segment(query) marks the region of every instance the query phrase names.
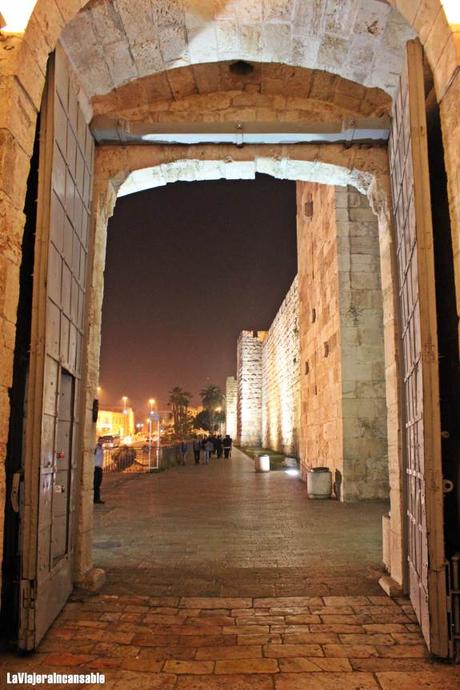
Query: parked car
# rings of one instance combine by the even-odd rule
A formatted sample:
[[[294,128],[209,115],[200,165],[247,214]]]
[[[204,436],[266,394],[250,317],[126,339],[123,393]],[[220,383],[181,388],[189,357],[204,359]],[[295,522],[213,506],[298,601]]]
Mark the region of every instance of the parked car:
[[[102,442],[102,445],[104,449],[111,449],[120,446],[120,437],[116,435],[106,435],[99,437],[99,442]]]

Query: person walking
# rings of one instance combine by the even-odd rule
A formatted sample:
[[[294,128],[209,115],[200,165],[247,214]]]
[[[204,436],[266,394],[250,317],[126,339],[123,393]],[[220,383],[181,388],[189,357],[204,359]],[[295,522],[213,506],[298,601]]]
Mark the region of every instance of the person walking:
[[[222,443],[224,452],[224,458],[228,459],[231,455],[232,443],[232,439],[229,435],[228,433],[224,438]]]
[[[202,445],[201,441],[198,437],[193,440],[193,450],[195,462],[195,464],[199,464],[200,462],[200,453]]]
[[[102,441],[98,440],[97,444],[94,451],[94,468],[93,491],[94,495],[93,499],[95,504],[102,504],[106,503],[101,499],[100,491],[103,477],[103,468],[104,454]]]
[[[211,437],[210,437],[206,440],[205,447],[205,463],[208,464],[210,460],[212,452],[214,451],[214,444]]]
[[[222,436],[219,434],[216,439],[215,446],[217,457],[218,458],[222,458],[223,450],[223,443]]]
[[[180,445],[181,460],[181,464],[184,465],[186,464],[186,456],[188,448],[188,444],[183,439]]]

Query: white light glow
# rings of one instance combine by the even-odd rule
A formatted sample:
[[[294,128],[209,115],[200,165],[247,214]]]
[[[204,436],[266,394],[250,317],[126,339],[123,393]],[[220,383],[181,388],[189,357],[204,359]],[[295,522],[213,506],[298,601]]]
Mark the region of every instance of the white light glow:
[[[299,470],[295,469],[288,469],[284,472],[288,475],[294,477],[298,477],[300,473]]]
[[[37,0],[0,0],[0,12],[5,20],[6,24],[2,29],[4,31],[14,33],[23,33],[29,21],[31,15]]]
[[[460,25],[460,4],[459,0],[442,0],[442,3],[446,17],[450,25]]]

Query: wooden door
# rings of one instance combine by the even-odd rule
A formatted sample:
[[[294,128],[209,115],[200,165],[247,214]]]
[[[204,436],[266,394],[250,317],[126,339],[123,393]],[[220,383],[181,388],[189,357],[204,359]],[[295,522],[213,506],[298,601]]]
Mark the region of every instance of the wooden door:
[[[25,411],[25,436],[23,466],[24,482],[20,532],[21,572],[19,647],[26,650],[34,649],[64,605],[73,587],[73,541],[79,429],[80,389],[87,273],[87,263],[94,143],[77,100],[77,95],[62,52],[59,46],[50,61],[41,114],[39,169],[39,186],[32,314],[31,352]]]
[[[448,656],[447,608],[444,560],[441,449],[434,263],[423,68],[423,53],[419,41],[410,41],[407,46],[407,58],[393,112],[393,121],[389,150],[396,235],[402,346],[402,363],[404,399],[403,411],[404,450],[406,474],[406,512],[408,583],[410,597],[430,651],[441,656]]]

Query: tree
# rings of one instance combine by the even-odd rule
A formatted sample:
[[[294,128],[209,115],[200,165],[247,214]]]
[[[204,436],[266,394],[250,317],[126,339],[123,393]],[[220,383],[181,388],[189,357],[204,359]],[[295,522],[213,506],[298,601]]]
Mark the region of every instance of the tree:
[[[204,409],[198,413],[195,417],[193,421],[193,429],[202,429],[206,431],[211,432],[218,431],[220,424],[225,421],[225,414],[222,412],[214,412],[212,418],[209,410]]]
[[[176,386],[170,391],[170,395],[168,404],[170,405],[173,417],[174,430],[176,437],[181,437],[187,435],[189,428],[189,418],[188,409],[192,395],[178,386]]]
[[[218,385],[210,384],[204,388],[200,392],[200,396],[202,400],[203,407],[208,410],[213,410],[215,411],[217,407],[222,407],[224,397],[222,392]]]
[[[209,430],[214,431],[218,430],[219,424],[225,421],[225,415],[222,411],[224,396],[220,388],[214,384],[210,384],[200,391],[200,397],[201,397],[204,410],[208,412],[209,418]]]

